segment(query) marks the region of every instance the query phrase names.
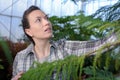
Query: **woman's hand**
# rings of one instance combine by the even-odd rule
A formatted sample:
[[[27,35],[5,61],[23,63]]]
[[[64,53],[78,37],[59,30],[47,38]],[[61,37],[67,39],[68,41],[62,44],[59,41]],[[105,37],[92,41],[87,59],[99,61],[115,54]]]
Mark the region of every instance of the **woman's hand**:
[[[22,72],[20,72],[15,76],[10,80],[19,80],[20,77],[21,79],[21,77],[24,72],[20,71]]]

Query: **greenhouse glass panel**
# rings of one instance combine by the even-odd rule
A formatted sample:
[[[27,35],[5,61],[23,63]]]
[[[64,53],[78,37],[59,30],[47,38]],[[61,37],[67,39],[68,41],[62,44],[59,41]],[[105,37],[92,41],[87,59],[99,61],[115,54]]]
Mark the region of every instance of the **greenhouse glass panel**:
[[[9,38],[10,32],[10,18],[8,16],[4,16],[0,15],[0,36],[2,37]]]

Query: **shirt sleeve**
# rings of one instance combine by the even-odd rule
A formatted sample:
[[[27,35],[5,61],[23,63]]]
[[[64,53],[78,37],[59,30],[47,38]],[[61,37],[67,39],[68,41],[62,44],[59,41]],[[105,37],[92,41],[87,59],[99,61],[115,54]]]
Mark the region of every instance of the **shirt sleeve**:
[[[63,42],[65,43],[64,47],[64,51],[69,55],[74,54],[79,56],[80,55],[85,54],[91,52],[93,52],[101,48],[101,47],[107,45],[105,44],[110,44],[115,42],[116,40],[117,42],[117,38],[115,33],[114,33],[110,36],[102,39],[90,41],[67,41]]]
[[[18,55],[16,55],[14,60],[13,65],[12,77],[15,77],[13,76],[17,75],[18,71],[17,67],[18,65]]]

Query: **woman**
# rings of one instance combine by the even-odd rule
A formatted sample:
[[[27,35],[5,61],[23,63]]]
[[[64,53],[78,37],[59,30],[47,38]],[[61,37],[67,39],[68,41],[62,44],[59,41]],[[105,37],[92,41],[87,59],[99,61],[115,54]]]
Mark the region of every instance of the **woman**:
[[[116,36],[114,34],[108,38],[107,39],[103,39],[98,41],[70,41],[60,40],[55,42],[50,40],[53,34],[52,31],[52,26],[46,14],[41,10],[37,7],[35,6],[31,6],[24,12],[22,21],[23,29],[25,33],[32,42],[27,48],[17,53],[17,54],[14,60],[13,67],[13,76],[12,80],[17,80],[21,77],[23,73],[27,71],[33,63],[35,61],[39,61],[41,63],[45,61],[49,61],[49,62],[60,59],[64,59],[64,57],[73,53],[76,55],[80,56],[80,55],[88,52],[97,50],[99,48],[104,45],[104,44],[113,42],[117,40]]]

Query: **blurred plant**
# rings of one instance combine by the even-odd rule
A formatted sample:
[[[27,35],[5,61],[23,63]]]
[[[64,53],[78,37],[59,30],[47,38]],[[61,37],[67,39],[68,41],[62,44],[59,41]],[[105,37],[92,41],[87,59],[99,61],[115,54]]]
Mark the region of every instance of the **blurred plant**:
[[[26,43],[12,43],[14,42],[7,40],[3,40],[1,37],[0,40],[0,80],[10,80],[12,76],[12,68],[13,60],[17,52],[18,52],[23,49],[27,47],[28,44]]]
[[[86,53],[86,55],[79,56],[72,55],[67,57],[63,60],[60,60],[49,63],[50,62],[46,62],[42,64],[35,62],[36,66],[37,64],[36,68],[32,68],[22,76],[21,80],[45,80],[50,80],[53,73],[56,72],[56,80],[58,80],[60,74],[62,79],[63,80],[71,80],[69,79],[76,80],[83,80],[81,79],[90,80],[115,80],[115,74],[119,73],[120,69],[120,46],[119,48],[120,42],[120,20],[118,19],[113,19],[116,18],[111,16],[116,16],[112,13],[112,9],[114,14],[115,9],[119,11],[118,6],[119,3],[108,9],[107,8],[102,9],[94,14],[95,15],[86,16],[82,13],[81,12],[73,16],[68,16],[60,17],[54,16],[50,17],[50,21],[51,21],[53,25],[54,35],[55,37],[52,39],[57,40],[63,38],[71,40],[85,40],[98,39],[102,38],[106,35],[110,35],[111,33],[115,33],[117,38],[119,40],[112,44],[108,44],[96,51],[96,55],[91,55],[95,52]],[[105,49],[110,49],[106,52],[101,52]],[[102,15],[104,15],[104,13],[109,13],[107,16],[107,17]],[[99,15],[103,16],[103,17],[99,17]],[[108,15],[111,13],[112,15]]]
[[[113,21],[120,20],[120,14],[119,16],[120,12],[120,1],[118,0],[119,1],[114,4],[115,5],[109,6],[111,5],[104,6],[97,10],[93,15],[95,17],[100,18],[106,21]]]
[[[0,69],[4,69],[3,65],[1,63],[0,65]],[[1,62],[2,60],[0,58],[0,64]]]
[[[0,61],[1,59],[0,64],[0,68],[1,66],[0,73],[0,78],[1,80],[6,79],[4,80],[9,80],[10,76],[11,78],[11,74],[10,71],[11,73],[11,68],[13,60],[12,54],[9,47],[7,42],[5,40],[1,39],[0,40],[0,54],[1,52],[0,57]]]
[[[114,54],[110,53],[106,54],[101,54],[102,50],[106,48],[111,48],[109,47],[114,45],[113,44],[118,46],[118,43],[120,46],[120,42],[119,40],[116,44],[116,42],[112,44],[106,46],[106,45],[99,49],[100,50],[95,51],[96,53],[96,55],[91,55],[94,53],[91,53],[91,52],[84,55],[78,56],[72,55],[67,57],[63,60],[59,60],[51,62],[45,62],[41,64],[39,62],[35,62],[36,67],[35,68],[31,67],[30,71],[29,69],[25,74],[24,73],[21,79],[19,80],[39,80],[37,79],[42,80],[51,80],[51,76],[56,75],[54,78],[56,79],[54,80],[59,80],[60,77],[63,80],[84,80],[82,79],[89,80],[115,80],[115,78],[113,74],[113,73],[118,72],[119,69],[120,71],[120,63],[119,66],[116,62],[116,60],[120,61],[120,59],[118,59],[114,60],[113,55],[116,55],[120,57],[120,55],[118,54]],[[116,63],[118,68],[114,68],[116,67]],[[109,64],[111,63],[115,65],[113,65]],[[110,58],[111,60],[107,59]],[[29,77],[30,76],[32,77]]]
[[[120,25],[120,21],[118,21],[120,20],[111,22],[109,21],[103,21],[102,19],[98,18],[94,18],[94,16],[90,15],[92,16],[86,16],[82,13],[78,13],[77,15],[71,16],[60,17],[60,18],[56,16],[54,16],[50,17],[50,21],[52,22],[53,26],[53,30],[54,38],[52,39],[57,40],[58,40],[62,38],[64,38],[70,40],[82,40],[80,41],[87,40],[91,40],[98,39],[103,37],[107,34],[111,32],[117,32],[115,31],[119,30],[120,26],[118,25]]]
[[[52,39],[57,40],[58,40],[62,38],[68,39],[71,40],[79,40],[84,41],[82,40],[87,40],[91,39],[91,36],[96,34],[97,36],[101,36],[97,34],[101,34],[97,32],[96,33],[93,29],[89,30],[91,29],[88,30],[87,26],[89,25],[93,26],[91,25],[95,26],[92,24],[95,24],[95,23],[97,20],[98,19],[94,20],[93,19],[91,16],[87,16],[87,18],[84,14],[80,13],[80,14],[74,16],[70,16],[60,17],[60,18],[56,16],[50,17],[50,21],[52,22],[53,26],[53,33],[55,37]],[[97,27],[100,23],[96,23],[96,24]],[[98,21],[100,22],[100,20]],[[87,37],[84,37],[85,36]]]
[[[51,17],[50,19],[53,24],[54,36],[56,37],[52,39],[54,39],[57,40],[61,38],[63,38],[73,40],[82,40],[82,39],[86,40],[90,40],[92,35],[93,37],[94,35],[95,39],[101,38],[106,35],[109,35],[109,37],[111,33],[115,33],[118,40],[116,42],[109,44],[104,45],[103,47],[93,52],[86,53],[86,55],[78,56],[72,55],[67,57],[63,60],[59,60],[49,63],[50,62],[45,62],[42,64],[38,63],[40,62],[35,62],[36,68],[32,68],[25,73],[20,80],[43,80],[50,80],[53,75],[54,72],[56,72],[56,75],[55,80],[59,80],[59,76],[60,78],[61,76],[62,80],[71,80],[69,79],[76,80],[80,80],[84,79],[89,80],[115,80],[115,78],[114,74],[118,73],[120,70],[120,57],[119,53],[120,37],[120,25],[119,21],[120,20],[111,22],[107,21],[104,21],[98,18],[94,18],[93,16],[83,16],[85,15],[81,13],[74,16],[68,16],[61,18],[59,18],[55,16]],[[96,55],[93,55],[93,53],[96,53]],[[104,52],[103,52],[104,50],[108,50]],[[30,76],[32,77],[29,77]]]
[[[10,65],[11,63],[12,65],[13,59],[11,53],[11,52],[6,41],[1,39],[0,40],[0,45],[3,50],[6,57]]]

